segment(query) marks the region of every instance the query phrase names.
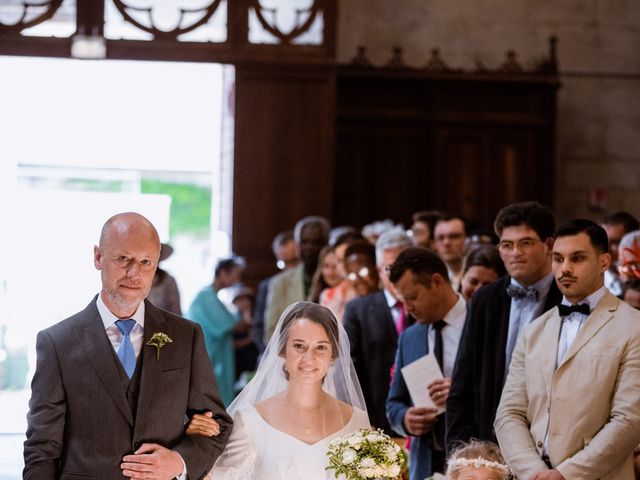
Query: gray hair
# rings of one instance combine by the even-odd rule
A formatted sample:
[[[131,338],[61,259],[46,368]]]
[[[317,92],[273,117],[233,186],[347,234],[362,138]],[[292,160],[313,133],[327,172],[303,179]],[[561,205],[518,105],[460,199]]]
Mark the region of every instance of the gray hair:
[[[407,248],[412,246],[412,241],[403,228],[397,226],[381,234],[376,243],[376,259],[378,266],[382,261],[383,251],[398,248]]]
[[[278,258],[279,249],[285,244],[289,241],[294,240],[293,233],[290,229],[289,231],[284,231],[277,234],[274,238],[272,242],[272,251],[275,257]]]
[[[330,230],[330,224],[326,218],[318,216],[306,216],[297,222],[294,229],[294,238],[297,244],[299,244],[301,239],[301,233],[304,228],[314,225],[319,227],[323,236],[325,240],[325,245],[328,241]]]

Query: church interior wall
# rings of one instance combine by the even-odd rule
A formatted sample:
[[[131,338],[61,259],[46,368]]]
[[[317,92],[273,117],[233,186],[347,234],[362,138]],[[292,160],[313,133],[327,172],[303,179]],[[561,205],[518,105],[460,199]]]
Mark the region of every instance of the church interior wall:
[[[636,215],[640,213],[640,102],[640,3],[636,0],[513,0],[506,2],[491,0],[346,0],[339,3],[337,43],[337,60],[342,63],[349,63],[359,46],[365,46],[368,58],[376,65],[383,65],[390,58],[392,47],[401,46],[406,64],[417,67],[426,63],[432,48],[439,48],[441,56],[450,67],[474,70],[479,63],[488,68],[496,68],[503,60],[506,51],[514,49],[522,66],[526,68],[543,59],[547,53],[547,42],[552,35],[557,37],[561,87],[558,92],[555,207],[560,220],[578,216],[598,218],[600,214],[625,209]]]

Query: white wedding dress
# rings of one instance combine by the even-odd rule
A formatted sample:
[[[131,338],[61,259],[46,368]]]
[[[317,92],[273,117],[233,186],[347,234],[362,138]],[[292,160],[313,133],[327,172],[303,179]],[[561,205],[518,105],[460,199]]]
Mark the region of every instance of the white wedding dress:
[[[234,418],[233,431],[223,454],[218,460],[205,480],[319,480],[336,479],[332,471],[324,470],[328,463],[327,451],[329,442],[361,428],[369,428],[368,414],[355,406],[349,422],[340,430],[311,445],[304,442],[275,428],[266,422],[252,405],[237,411]]]

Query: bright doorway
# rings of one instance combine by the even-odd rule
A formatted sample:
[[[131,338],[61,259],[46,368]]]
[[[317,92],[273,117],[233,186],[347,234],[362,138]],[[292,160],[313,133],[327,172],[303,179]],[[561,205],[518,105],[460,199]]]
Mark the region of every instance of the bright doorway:
[[[171,243],[175,253],[161,265],[177,279],[185,311],[198,289],[210,282],[215,260],[230,253],[233,155],[233,67],[210,64],[115,61],[87,61],[60,59],[0,57],[0,90],[3,98],[0,122],[0,356],[0,480],[20,478],[22,460],[21,441],[25,430],[30,378],[35,364],[35,333],[83,308],[99,289],[99,276],[92,266],[92,250],[104,220],[117,211],[136,210],[146,215],[158,226],[163,242]]]

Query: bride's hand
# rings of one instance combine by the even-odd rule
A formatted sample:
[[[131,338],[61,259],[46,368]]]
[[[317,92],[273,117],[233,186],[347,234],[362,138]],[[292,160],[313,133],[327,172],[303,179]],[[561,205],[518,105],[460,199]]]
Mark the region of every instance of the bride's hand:
[[[208,437],[217,436],[220,432],[220,426],[213,418],[213,412],[206,412],[203,414],[194,414],[190,419],[187,425],[186,432],[189,435],[198,435]]]

